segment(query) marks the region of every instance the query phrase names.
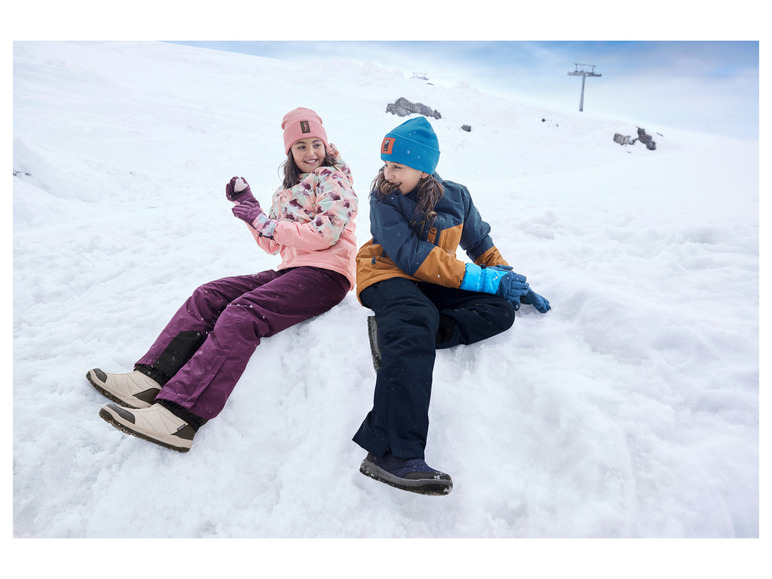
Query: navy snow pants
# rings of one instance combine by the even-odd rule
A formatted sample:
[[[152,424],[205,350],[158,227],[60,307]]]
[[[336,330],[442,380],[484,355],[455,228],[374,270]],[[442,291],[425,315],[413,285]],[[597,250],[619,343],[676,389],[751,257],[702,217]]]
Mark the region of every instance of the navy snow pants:
[[[366,288],[359,294],[363,304],[374,311],[377,321],[379,343],[383,360],[377,374],[373,407],[352,440],[379,458],[389,453],[399,458],[424,458],[429,421],[428,415],[436,350],[480,341],[506,331],[515,321],[515,308],[507,300],[494,295],[467,291],[399,278],[392,278]]]
[[[269,270],[257,274],[225,278],[199,286],[172,318],[150,349],[134,366],[162,383],[162,389],[156,399],[169,401],[208,421],[219,414],[260,341],[294,325],[324,313],[342,301],[351,286],[348,280],[338,273],[314,267],[300,267],[278,271]]]

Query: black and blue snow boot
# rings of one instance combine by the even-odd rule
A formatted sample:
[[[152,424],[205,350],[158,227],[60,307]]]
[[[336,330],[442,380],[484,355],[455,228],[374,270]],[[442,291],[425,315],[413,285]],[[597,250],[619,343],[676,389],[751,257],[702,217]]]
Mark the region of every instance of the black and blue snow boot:
[[[401,459],[388,454],[381,458],[374,457],[372,453],[369,453],[360,466],[360,473],[386,484],[402,490],[429,495],[447,495],[452,489],[453,485],[451,477],[446,474],[429,467],[423,459]]]

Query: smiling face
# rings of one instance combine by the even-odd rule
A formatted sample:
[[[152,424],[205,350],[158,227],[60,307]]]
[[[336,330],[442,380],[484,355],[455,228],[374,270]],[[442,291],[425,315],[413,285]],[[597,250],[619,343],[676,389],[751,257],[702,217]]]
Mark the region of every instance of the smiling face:
[[[409,193],[415,189],[423,178],[427,177],[428,174],[402,164],[386,161],[383,171],[384,176],[389,182],[398,187],[400,193],[404,195]]]
[[[292,145],[290,150],[294,161],[301,173],[309,173],[321,166],[325,159],[326,150],[324,144],[321,139],[312,137],[298,140]]]

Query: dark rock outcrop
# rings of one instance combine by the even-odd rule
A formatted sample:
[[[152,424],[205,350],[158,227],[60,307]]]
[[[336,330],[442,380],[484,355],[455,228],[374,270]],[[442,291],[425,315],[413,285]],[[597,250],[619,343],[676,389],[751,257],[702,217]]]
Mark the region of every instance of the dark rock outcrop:
[[[645,129],[638,127],[637,130],[638,137],[634,138],[628,135],[623,135],[619,133],[614,134],[613,141],[621,145],[634,145],[638,140],[650,150],[656,150],[656,143],[651,136],[646,133]]]
[[[421,103],[413,103],[402,97],[401,97],[393,103],[387,105],[386,110],[387,113],[391,113],[401,117],[408,116],[411,114],[420,114],[427,117],[431,117],[437,119],[441,119],[441,114],[437,111]]]

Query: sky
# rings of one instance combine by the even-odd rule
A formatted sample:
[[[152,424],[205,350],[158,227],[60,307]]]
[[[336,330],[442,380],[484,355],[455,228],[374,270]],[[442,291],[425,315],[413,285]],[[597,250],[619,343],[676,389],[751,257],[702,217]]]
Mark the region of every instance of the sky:
[[[643,5],[632,5],[615,0],[555,1],[548,3],[505,3],[500,0],[477,0],[472,4],[449,3],[441,0],[414,0],[405,5],[367,3],[356,0],[337,0],[332,6],[309,0],[255,3],[244,0],[220,0],[214,5],[178,0],[133,0],[129,5],[82,0],[55,3],[50,0],[29,0],[4,7],[0,35],[17,40],[146,40],[183,41],[297,62],[329,57],[365,60],[405,71],[426,73],[433,83],[451,87],[462,81],[484,91],[515,96],[520,102],[562,112],[579,112],[582,78],[567,75],[577,63],[594,65],[599,77],[586,79],[582,113],[664,130],[673,127],[758,140],[760,75],[760,50],[766,50],[767,29],[757,0],[735,0],[719,12],[693,0],[649,0]]]
[[[451,88],[459,83],[467,83],[481,90],[516,98],[521,102],[561,112],[575,111],[606,118],[616,118],[642,125],[651,124],[660,130],[670,127],[751,139],[759,138],[759,41],[282,41],[182,41],[187,45],[245,53],[305,64],[313,59],[332,58],[364,62],[400,70],[408,76],[418,73],[426,75],[431,83]],[[578,70],[590,70],[601,76],[585,78],[584,98],[581,102],[582,77],[568,74],[577,70],[579,64]],[[392,100],[402,95],[388,95]]]

